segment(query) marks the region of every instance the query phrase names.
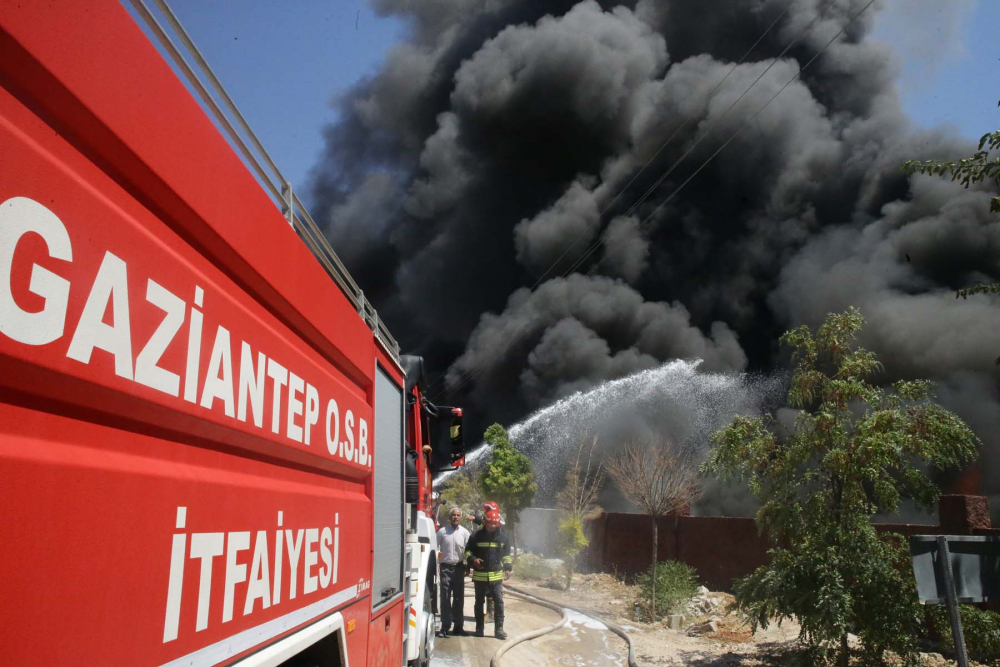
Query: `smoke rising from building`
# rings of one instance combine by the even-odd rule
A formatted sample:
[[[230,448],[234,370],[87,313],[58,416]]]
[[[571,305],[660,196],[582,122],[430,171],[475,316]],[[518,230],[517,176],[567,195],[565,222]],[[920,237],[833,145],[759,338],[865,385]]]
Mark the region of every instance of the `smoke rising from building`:
[[[992,494],[1000,491],[1000,398],[994,360],[1000,352],[1000,304],[995,296],[955,300],[957,287],[1000,277],[996,216],[988,214],[988,187],[965,190],[945,180],[903,174],[899,164],[910,158],[957,158],[975,147],[945,130],[915,130],[901,110],[897,88],[900,60],[891,48],[869,37],[880,3],[853,22],[865,0],[741,0],[714,4],[660,0],[373,0],[376,11],[408,22],[409,38],[389,53],[381,70],[337,101],[341,119],[326,130],[325,157],[314,171],[313,198],[331,241],[408,352],[427,356],[429,368],[448,372],[432,390],[469,409],[470,432],[481,431],[486,419],[511,423],[555,398],[676,359],[702,358],[707,371],[768,370],[787,361],[775,343],[782,330],[801,324],[818,325],[827,313],[856,304],[870,321],[862,341],[885,360],[885,380],[919,376],[938,380],[940,401],[967,419],[984,441],[983,483]],[[817,53],[816,60],[674,198],[666,199]],[[644,203],[631,210],[643,193],[689,149],[690,154]],[[791,47],[734,108],[726,110],[791,42]],[[774,27],[717,89],[732,67],[773,22]]]

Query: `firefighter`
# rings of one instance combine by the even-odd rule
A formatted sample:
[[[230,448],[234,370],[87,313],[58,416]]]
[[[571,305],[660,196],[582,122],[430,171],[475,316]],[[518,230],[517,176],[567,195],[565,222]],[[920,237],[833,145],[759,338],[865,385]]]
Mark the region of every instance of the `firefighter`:
[[[483,505],[482,511],[475,514],[475,516],[470,516],[469,519],[477,526],[482,527],[486,513],[492,510],[499,512],[499,505],[494,501],[486,501]],[[500,525],[505,526],[505,521],[502,515],[500,515]]]
[[[495,638],[504,640],[507,636],[503,629],[504,617],[503,590],[503,582],[510,577],[512,570],[511,548],[506,534],[500,527],[500,516],[497,510],[489,510],[484,517],[484,527],[477,531],[469,541],[466,553],[468,563],[473,570],[472,577],[475,588],[475,604],[476,636],[484,637],[485,627],[484,603],[488,595],[493,600],[495,615]]]
[[[465,634],[463,626],[464,618],[464,597],[465,555],[470,534],[468,530],[460,525],[463,514],[461,508],[455,507],[449,513],[450,524],[439,529],[437,535],[439,547],[441,610],[442,626],[439,636],[446,638],[453,623],[454,627],[453,634],[461,637]]]
[[[475,516],[469,517],[476,526],[482,527],[484,523],[486,513],[492,510],[499,512],[499,505],[494,501],[485,501],[481,512],[477,512]],[[495,622],[494,607],[492,596],[487,598],[486,618],[487,622]],[[504,517],[500,513],[500,525],[502,528],[505,524]]]

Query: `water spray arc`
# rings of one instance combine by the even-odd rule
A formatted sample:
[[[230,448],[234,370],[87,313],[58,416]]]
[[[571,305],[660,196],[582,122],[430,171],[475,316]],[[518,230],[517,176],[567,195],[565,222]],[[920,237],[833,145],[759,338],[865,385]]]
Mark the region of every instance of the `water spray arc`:
[[[780,399],[784,381],[781,376],[759,377],[744,373],[707,373],[699,370],[700,360],[687,361],[677,360],[618,379],[605,382],[590,390],[577,392],[539,410],[508,429],[511,444],[531,458],[539,488],[537,502],[545,503],[557,490],[564,477],[567,461],[583,437],[599,437],[599,456],[606,456],[627,439],[652,434],[664,435],[672,439],[683,452],[700,459],[710,441],[711,433],[726,423],[736,414],[758,414],[762,409]],[[483,444],[466,457],[467,466],[473,474],[486,462],[491,448]],[[453,473],[444,473],[434,481],[440,483]]]

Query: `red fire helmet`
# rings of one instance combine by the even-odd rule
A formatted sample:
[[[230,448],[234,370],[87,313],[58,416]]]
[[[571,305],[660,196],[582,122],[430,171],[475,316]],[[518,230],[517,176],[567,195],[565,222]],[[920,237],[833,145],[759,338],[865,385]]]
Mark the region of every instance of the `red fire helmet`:
[[[500,515],[498,511],[494,510],[491,510],[486,513],[485,518],[485,525],[489,527],[500,527]]]
[[[483,506],[484,511],[488,512],[493,511],[499,512],[499,508],[498,504],[494,501],[486,501]]]

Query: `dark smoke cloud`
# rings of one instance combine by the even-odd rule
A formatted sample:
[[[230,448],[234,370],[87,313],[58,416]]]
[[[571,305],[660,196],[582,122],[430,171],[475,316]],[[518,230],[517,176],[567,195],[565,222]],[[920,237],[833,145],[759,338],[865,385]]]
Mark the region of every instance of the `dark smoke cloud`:
[[[518,261],[541,276],[550,266],[565,259],[567,264],[582,257],[598,233],[600,224],[600,212],[596,196],[581,182],[574,182],[560,199],[532,219],[524,219],[513,229]]]
[[[712,323],[707,334],[691,324],[690,315],[681,303],[646,302],[638,292],[621,282],[601,276],[586,277],[576,274],[545,282],[533,292],[524,287],[514,292],[500,315],[486,314],[469,339],[465,352],[456,360],[449,372],[449,382],[456,383],[472,370],[485,375],[476,388],[485,403],[498,385],[516,386],[512,380],[519,379],[521,391],[534,406],[601,382],[655,366],[665,359],[704,359],[703,370],[742,370],[748,362],[733,332],[722,322]],[[510,366],[511,358],[527,358],[524,364]]]
[[[548,401],[669,360],[704,358],[704,370],[768,370],[786,361],[775,341],[783,330],[801,324],[817,325],[828,312],[859,305],[870,321],[863,340],[885,360],[885,379],[922,376],[940,382],[939,398],[967,418],[987,444],[986,460],[1000,460],[998,374],[992,361],[1000,352],[1000,303],[991,296],[955,301],[955,287],[1000,277],[1000,246],[985,187],[967,191],[945,180],[904,176],[899,165],[908,158],[954,158],[974,148],[946,131],[915,131],[901,110],[897,89],[901,61],[891,48],[870,38],[879,4],[850,26],[747,127],[743,124],[861,10],[867,0],[736,0],[714,3],[659,0],[376,0],[376,11],[406,20],[410,38],[390,51],[381,70],[338,101],[341,121],[327,129],[325,157],[314,172],[314,199],[331,241],[408,352],[426,355],[430,368],[447,373],[441,398],[467,406],[473,432],[493,420],[512,422]],[[676,196],[670,195],[736,131],[734,141]],[[651,185],[688,150],[690,154],[644,203],[635,205]],[[787,45],[802,37],[730,112],[729,108]],[[776,27],[717,90],[717,85],[767,27]],[[987,463],[983,481],[990,492],[1000,492],[1000,469]],[[947,3],[959,14],[968,3]]]

